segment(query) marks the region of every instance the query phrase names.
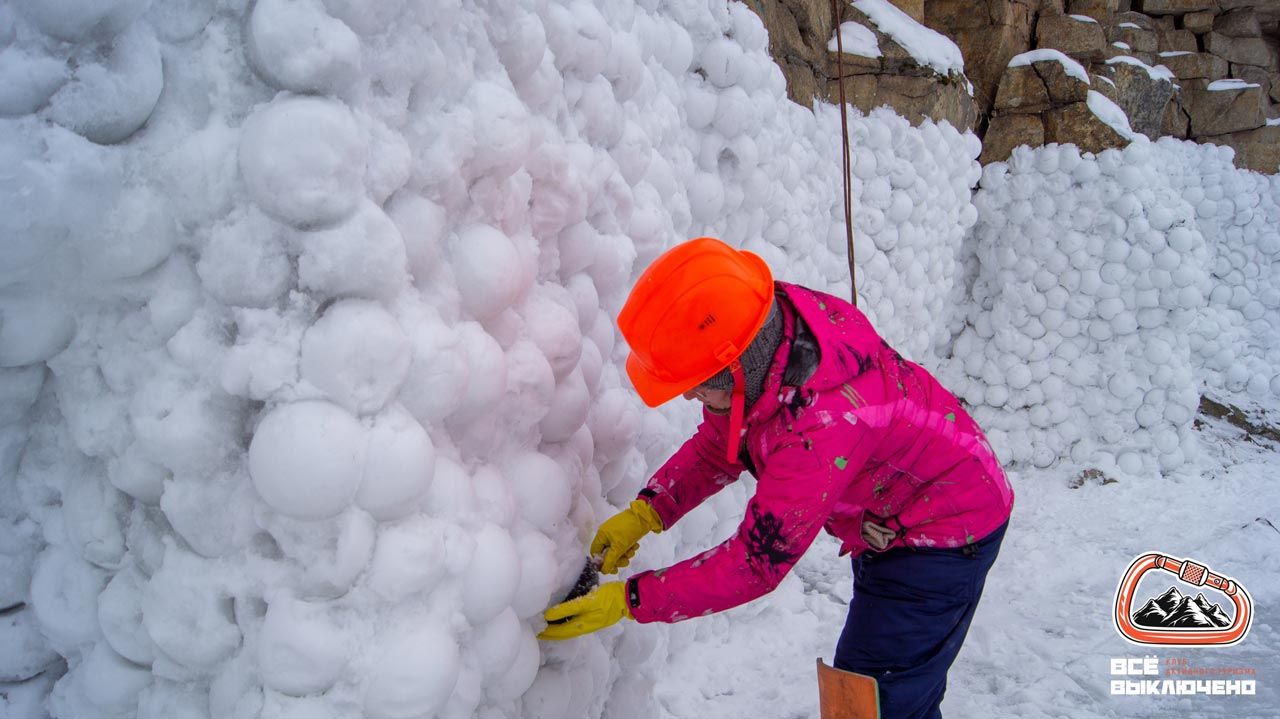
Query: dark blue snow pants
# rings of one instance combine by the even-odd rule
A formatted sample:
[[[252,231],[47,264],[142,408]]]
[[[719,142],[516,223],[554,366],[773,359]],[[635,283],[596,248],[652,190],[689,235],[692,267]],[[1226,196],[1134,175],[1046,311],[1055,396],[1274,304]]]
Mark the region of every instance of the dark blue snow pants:
[[[882,719],[940,719],[947,672],[963,643],[985,584],[986,576],[998,553],[1008,523],[968,547],[951,549],[894,548],[882,553],[865,553],[853,559],[854,591],[846,624],[838,643],[834,661],[835,668],[874,676],[878,680]]]

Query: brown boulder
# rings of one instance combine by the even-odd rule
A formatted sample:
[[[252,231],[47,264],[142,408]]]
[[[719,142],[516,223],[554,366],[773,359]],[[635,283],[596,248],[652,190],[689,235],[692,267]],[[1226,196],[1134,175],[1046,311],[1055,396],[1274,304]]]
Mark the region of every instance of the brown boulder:
[[[876,107],[887,105],[914,125],[918,125],[927,117],[937,121],[946,120],[962,131],[972,128],[977,118],[977,110],[963,80],[957,82],[933,74],[927,75],[864,74],[846,77],[845,84],[846,100],[864,113],[869,113]],[[827,84],[823,97],[829,102],[838,103],[838,84],[833,80]]]
[[[1113,28],[1110,34],[1110,41],[1115,42],[1124,42],[1133,52],[1148,53],[1155,53],[1162,50],[1160,38],[1155,31],[1132,27],[1133,23],[1126,22]]]
[[[1158,52],[1175,52],[1179,51],[1198,52],[1199,46],[1196,36],[1191,31],[1174,29],[1158,32]]]
[[[1150,30],[1154,30],[1155,26],[1151,17],[1142,13],[1130,11],[1122,11],[1114,14],[1112,18],[1112,22],[1117,25],[1124,23],[1129,23],[1138,25],[1141,29]]]
[[[1176,97],[1167,103],[1162,120],[1160,134],[1171,136],[1181,139],[1188,139],[1190,129],[1190,118]]]
[[[1041,17],[1036,25],[1036,48],[1058,50],[1069,56],[1084,61],[1098,60],[1104,57],[1104,50],[1107,46],[1106,36],[1100,23],[1078,20],[1068,15]]]
[[[984,165],[993,162],[1003,161],[1009,158],[1014,148],[1023,145],[1038,147],[1046,143],[1044,125],[1039,115],[1029,114],[996,115],[992,118],[982,143],[983,148],[979,161]]]
[[[889,2],[909,16],[917,22],[923,23],[924,15],[924,0],[889,0]]]
[[[1001,79],[993,108],[998,111],[1029,112],[1040,112],[1049,106],[1049,96],[1043,80],[1033,65],[1009,67]]]
[[[1261,37],[1245,38],[1233,37],[1216,32],[1205,34],[1205,49],[1209,52],[1220,57],[1234,64],[1242,64],[1266,67],[1272,65],[1272,54],[1270,49]]]
[[[1209,142],[1233,147],[1236,151],[1234,163],[1237,167],[1244,168],[1267,174],[1276,174],[1280,165],[1280,126],[1266,126],[1251,130],[1212,137],[1204,138]]]
[[[1215,0],[1143,0],[1140,10],[1149,15],[1181,15],[1199,11],[1215,9],[1219,4]]]
[[[1113,60],[1108,62],[1113,72],[1112,78],[1116,87],[1115,101],[1127,114],[1132,129],[1153,139],[1159,136],[1167,104],[1176,92],[1174,84],[1161,73],[1146,66]]]
[[[1180,79],[1204,78],[1211,81],[1226,78],[1229,68],[1229,64],[1221,58],[1207,53],[1194,53],[1162,56],[1159,62],[1168,68]]]
[[[1057,60],[1050,59],[1008,68],[1001,82],[994,109],[1015,112],[1040,112],[1052,106],[1085,101],[1090,86],[1078,77],[1069,74],[1063,64]]]
[[[1182,18],[1183,28],[1194,33],[1199,34],[1210,31],[1213,27],[1213,23],[1216,16],[1215,12],[1210,10],[1185,14]]]
[[[1118,0],[1069,0],[1066,5],[1066,12],[1091,17],[1102,23],[1109,23],[1112,15],[1119,5]]]
[[[1010,59],[1030,48],[1034,16],[1027,4],[1010,0],[992,0],[976,5],[970,0],[930,0],[926,5],[925,25],[948,36],[959,46],[965,59],[965,74],[974,85],[974,96],[980,110],[985,114],[992,106],[1002,77]]]
[[[1213,23],[1213,32],[1231,37],[1242,38],[1256,38],[1261,36],[1261,31],[1257,17],[1252,8],[1241,8],[1216,17]]]
[[[787,94],[792,101],[810,108],[814,98],[821,95],[818,74],[822,73],[828,58],[827,41],[834,33],[829,3],[818,0],[789,0],[785,2],[751,3],[747,5],[760,14],[764,25],[768,30],[770,55],[776,60],[787,82]]]
[[[1097,153],[1106,149],[1126,146],[1129,142],[1096,116],[1089,108],[1087,102],[1080,102],[1051,110],[1044,115],[1045,143],[1073,143],[1083,152]]]
[[[1185,87],[1182,99],[1191,119],[1190,134],[1197,139],[1255,129],[1263,125],[1266,120],[1265,109],[1267,105],[1266,99],[1260,87],[1252,86],[1236,89],[1223,89],[1215,90]]]
[[[1231,77],[1243,80],[1246,82],[1259,85],[1262,89],[1263,94],[1269,96],[1273,89],[1273,81],[1274,73],[1268,70],[1263,68],[1245,65],[1231,65],[1230,72]]]

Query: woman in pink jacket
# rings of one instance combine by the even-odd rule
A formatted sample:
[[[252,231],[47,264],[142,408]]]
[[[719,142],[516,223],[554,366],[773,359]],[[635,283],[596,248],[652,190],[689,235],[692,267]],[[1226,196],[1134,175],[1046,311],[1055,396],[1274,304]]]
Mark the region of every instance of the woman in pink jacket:
[[[665,569],[640,573],[548,610],[545,639],[563,639],[594,631],[627,616],[641,623],[682,621],[738,606],[772,591],[823,529],[836,536],[853,559],[854,596],[835,654],[836,668],[877,678],[883,717],[938,717],[948,670],[963,641],[1005,529],[1013,501],[1012,490],[988,442],[955,397],[922,368],[905,359],[883,341],[861,312],[843,300],[795,285],[775,282],[762,259],[708,237],[681,244],[659,257],[638,280],[618,319],[631,351],[626,371],[643,400],[652,407],[679,396],[704,404],[704,423],[650,480],[629,508],[602,524],[590,549],[603,557],[602,572],[613,573],[627,564],[644,534],[665,530],[699,504],[749,470],[759,481],[737,533],[717,547]]]

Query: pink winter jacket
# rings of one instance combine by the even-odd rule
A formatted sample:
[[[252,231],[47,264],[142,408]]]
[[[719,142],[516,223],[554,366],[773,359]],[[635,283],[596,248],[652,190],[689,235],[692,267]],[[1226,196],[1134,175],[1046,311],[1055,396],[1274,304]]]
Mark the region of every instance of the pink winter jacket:
[[[861,312],[843,300],[795,285],[775,283],[784,319],[784,337],[766,378],[764,393],[747,412],[740,463],[729,463],[725,455],[728,418],[706,412],[698,430],[651,479],[640,497],[650,502],[667,528],[749,468],[759,481],[737,533],[718,546],[665,569],[637,574],[626,583],[632,614],[638,622],[674,622],[735,607],[772,591],[824,528],[843,542],[841,554],[871,550],[860,536],[864,517],[901,531],[891,546],[955,548],[980,540],[1008,520],[1013,501],[1011,486],[985,437],[955,397],[922,368],[906,360],[884,342]],[[797,313],[808,329],[797,343]]]

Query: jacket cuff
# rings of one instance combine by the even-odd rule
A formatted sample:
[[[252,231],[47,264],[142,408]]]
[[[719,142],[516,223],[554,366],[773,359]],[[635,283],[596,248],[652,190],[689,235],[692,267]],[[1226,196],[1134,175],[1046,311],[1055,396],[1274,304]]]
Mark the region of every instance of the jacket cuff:
[[[657,620],[646,612],[642,603],[640,584],[641,579],[653,573],[651,572],[644,572],[628,578],[625,584],[625,599],[632,618],[639,623],[650,623]]]
[[[654,510],[662,524],[664,531],[674,525],[682,515],[678,506],[674,499],[667,492],[660,492],[646,486],[638,494],[637,499],[648,503]]]

